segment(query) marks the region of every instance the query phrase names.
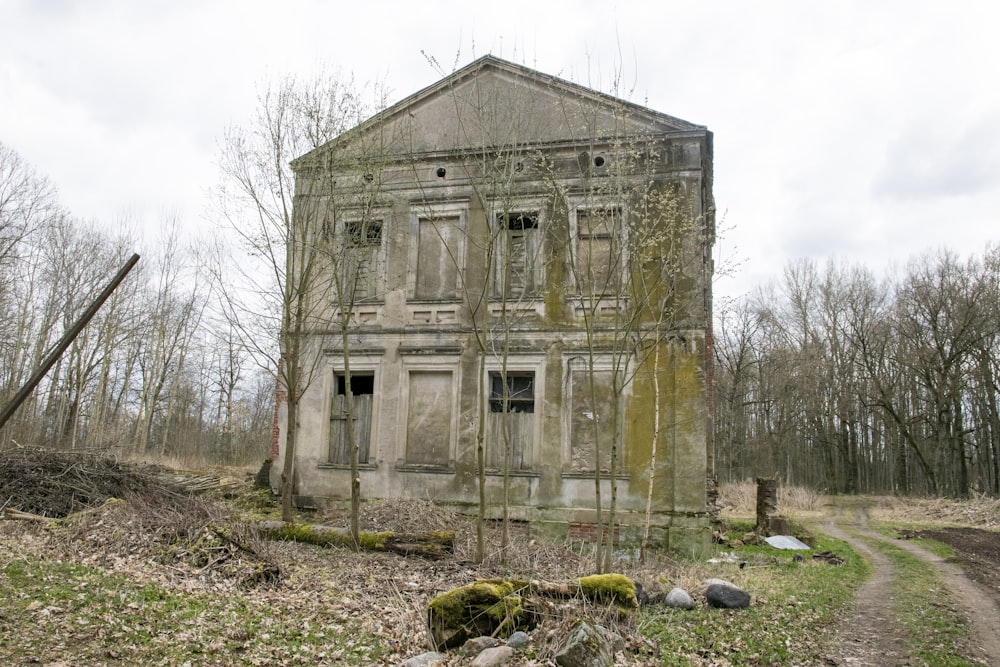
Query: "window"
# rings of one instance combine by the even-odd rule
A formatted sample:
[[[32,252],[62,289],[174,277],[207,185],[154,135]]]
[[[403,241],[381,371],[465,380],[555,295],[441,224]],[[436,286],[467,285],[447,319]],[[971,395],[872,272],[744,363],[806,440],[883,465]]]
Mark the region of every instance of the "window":
[[[535,377],[531,372],[509,372],[505,374],[498,372],[490,372],[490,396],[489,401],[490,413],[487,426],[487,467],[496,470],[529,470],[534,437]]]
[[[622,216],[619,208],[605,208],[603,209],[578,209],[576,213],[576,246],[575,269],[578,290],[582,293],[590,293],[600,295],[617,292],[620,288],[624,262],[621,253]]]
[[[380,246],[382,239],[382,221],[378,220],[371,221],[358,221],[348,222],[346,228],[349,245],[353,247],[361,247]]]
[[[511,412],[524,413],[534,413],[534,373],[518,373],[508,372],[505,379],[502,373],[495,372],[490,374],[490,412],[495,413]]]
[[[383,225],[381,220],[363,220],[361,221],[348,221],[345,225],[345,252],[343,295],[348,300],[358,300],[374,298],[378,292],[378,277],[380,273],[379,265],[381,252]]]
[[[352,415],[354,439],[359,449],[359,463],[366,464],[369,459],[374,391],[374,374],[357,374],[351,373],[351,387],[353,399]],[[348,417],[346,407],[346,377],[338,373],[335,377],[336,392],[333,398],[331,409],[330,449],[329,462],[336,465],[350,465],[351,461],[348,433]]]
[[[496,215],[500,234],[498,239],[500,244],[494,295],[515,298],[525,295],[535,295],[541,285],[539,247],[539,216],[537,212],[509,212]]]
[[[413,296],[418,299],[453,299],[458,296],[459,284],[459,268],[462,264],[462,231],[460,218],[455,217],[419,219],[418,228],[418,242],[416,264],[416,282]]]

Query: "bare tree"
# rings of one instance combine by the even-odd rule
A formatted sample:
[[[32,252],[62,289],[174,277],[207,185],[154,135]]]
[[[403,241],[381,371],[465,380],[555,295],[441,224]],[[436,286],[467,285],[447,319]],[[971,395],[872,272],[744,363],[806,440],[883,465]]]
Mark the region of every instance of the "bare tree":
[[[261,367],[277,369],[278,382],[285,395],[287,419],[281,477],[283,519],[292,519],[299,398],[315,377],[320,354],[306,354],[307,334],[325,310],[324,296],[329,294],[330,276],[324,272],[325,258],[316,241],[322,237],[323,218],[298,213],[295,200],[310,193],[296,192],[290,161],[323,145],[357,124],[368,111],[352,79],[321,75],[309,82],[289,77],[265,87],[259,96],[256,113],[247,125],[230,127],[225,136],[221,158],[222,183],[216,193],[219,210],[242,247],[242,255],[215,271],[224,314]]]
[[[135,440],[136,452],[143,456],[148,452],[156,413],[165,407],[163,399],[164,390],[182,373],[184,360],[189,346],[200,324],[205,305],[196,272],[192,276],[182,249],[179,245],[179,232],[176,222],[168,222],[164,229],[159,255],[153,259],[152,276],[156,283],[148,286],[147,305],[147,331],[138,360],[138,368],[141,379],[141,393],[139,399],[139,413],[136,421]],[[166,445],[161,439],[160,452]]]
[[[61,212],[57,202],[55,189],[46,178],[39,175],[12,149],[0,142],[0,270],[17,256],[19,245],[34,231],[60,216]]]

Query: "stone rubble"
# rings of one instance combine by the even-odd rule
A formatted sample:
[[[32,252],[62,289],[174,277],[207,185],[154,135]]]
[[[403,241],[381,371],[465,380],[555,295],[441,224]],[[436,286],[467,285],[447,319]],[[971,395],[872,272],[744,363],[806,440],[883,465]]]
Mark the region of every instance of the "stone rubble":
[[[609,667],[614,664],[614,654],[624,649],[624,639],[616,633],[598,624],[581,620],[566,639],[554,661],[560,667]],[[471,667],[502,667],[512,661],[517,653],[526,649],[532,641],[531,636],[521,630],[513,633],[505,640],[487,636],[474,637],[467,640],[458,652],[471,660]],[[699,592],[710,607],[724,609],[741,609],[750,606],[751,595],[733,583],[720,579],[715,578],[704,581],[705,588]],[[657,593],[649,596],[647,604],[661,604],[667,607],[684,610],[694,609],[698,604],[689,592],[677,586],[666,593]],[[447,664],[447,654],[428,652],[401,662],[399,667],[439,667]]]

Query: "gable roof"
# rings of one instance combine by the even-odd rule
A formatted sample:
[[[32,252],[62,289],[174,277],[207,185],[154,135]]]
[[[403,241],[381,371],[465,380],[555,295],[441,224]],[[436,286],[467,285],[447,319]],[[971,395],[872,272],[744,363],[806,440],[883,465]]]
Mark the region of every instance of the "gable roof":
[[[531,145],[682,133],[702,133],[708,130],[704,127],[521,65],[488,54],[380,112],[332,141],[296,159],[293,167],[335,146],[349,145],[355,138],[380,130],[382,135],[396,138],[405,137],[406,152],[412,154],[440,152],[506,145]]]

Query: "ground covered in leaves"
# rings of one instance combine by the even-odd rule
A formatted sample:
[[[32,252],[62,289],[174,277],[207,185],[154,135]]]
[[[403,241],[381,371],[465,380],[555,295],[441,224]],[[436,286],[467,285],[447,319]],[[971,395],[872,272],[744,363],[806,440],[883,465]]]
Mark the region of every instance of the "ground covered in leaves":
[[[251,472],[238,483],[206,483],[206,475],[180,476],[157,467],[126,465],[73,452],[57,466],[46,452],[34,463],[26,452],[0,456],[0,509],[17,518],[0,521],[0,664],[8,665],[394,665],[428,649],[426,603],[436,594],[485,577],[566,580],[593,573],[593,555],[588,545],[554,544],[533,537],[525,526],[514,531],[509,550],[501,552],[499,528],[488,527],[486,563],[473,564],[475,529],[470,519],[425,501],[366,502],[363,506],[362,529],[373,531],[456,531],[455,557],[434,561],[383,553],[260,540],[252,524],[275,515],[276,503],[267,490],[253,490]],[[656,591],[681,586],[696,594],[706,576],[721,576],[749,590],[755,596],[750,609],[731,613],[701,607],[689,613],[652,606],[628,615],[581,600],[557,601],[548,608],[531,645],[511,666],[549,665],[574,621],[585,616],[611,626],[626,637],[626,650],[618,655],[620,665],[702,665],[821,664],[828,628],[865,575],[864,564],[842,543],[819,536],[819,549],[838,551],[847,561],[834,567],[823,561],[794,562],[792,554],[749,545],[717,564],[678,561],[658,552],[640,564],[632,551],[621,551],[613,567]],[[317,513],[300,519],[330,525],[347,525],[345,514]],[[455,654],[449,665],[468,665],[470,660]]]
[[[473,564],[475,526],[469,519],[426,501],[365,502],[362,530],[418,532],[449,529],[458,533],[454,558],[433,561],[396,555],[259,539],[253,522],[274,516],[278,505],[267,489],[253,489],[250,473],[239,487],[227,485],[195,495],[187,492],[181,478],[155,467],[126,465],[86,455],[19,452],[0,457],[0,504],[11,520],[0,521],[0,665],[238,664],[255,665],[394,665],[427,649],[426,604],[433,595],[480,578],[511,576],[564,580],[592,573],[592,556],[584,550],[534,541],[525,531],[515,531],[507,559],[500,559],[498,527],[489,527],[487,563]],[[536,632],[534,648],[521,664],[547,664],[572,622],[581,616],[609,616],[608,621],[633,628],[635,621],[577,599],[551,605],[547,622]],[[301,520],[345,526],[346,515],[329,512],[302,516]],[[629,650],[634,655],[651,649],[633,631]],[[662,559],[648,569],[651,582],[671,563]]]

